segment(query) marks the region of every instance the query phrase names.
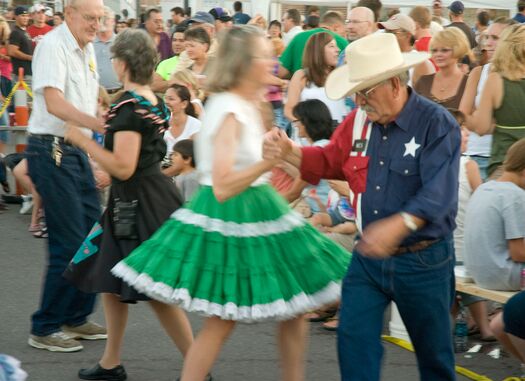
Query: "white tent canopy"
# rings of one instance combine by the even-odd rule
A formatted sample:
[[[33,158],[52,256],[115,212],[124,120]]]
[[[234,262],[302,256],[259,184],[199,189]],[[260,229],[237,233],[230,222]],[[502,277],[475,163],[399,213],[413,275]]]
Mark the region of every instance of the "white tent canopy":
[[[516,9],[517,0],[466,0],[462,1],[466,8],[474,8],[497,9],[505,9],[512,10]],[[382,0],[383,6],[397,6],[412,7],[420,5],[430,6],[431,1],[411,0]],[[447,6],[453,1],[443,1],[443,6]]]
[[[466,8],[504,9],[511,10],[516,10],[517,0],[462,0]],[[291,4],[295,3],[300,4],[309,4],[321,6],[335,6],[333,5],[343,6],[348,5],[348,1],[315,0],[273,0],[274,3],[284,3]],[[411,7],[423,5],[424,6],[431,6],[432,0],[381,0],[384,7],[398,6],[403,7]],[[443,6],[447,6],[454,0],[443,0]],[[354,4],[358,2],[354,0],[350,2]]]

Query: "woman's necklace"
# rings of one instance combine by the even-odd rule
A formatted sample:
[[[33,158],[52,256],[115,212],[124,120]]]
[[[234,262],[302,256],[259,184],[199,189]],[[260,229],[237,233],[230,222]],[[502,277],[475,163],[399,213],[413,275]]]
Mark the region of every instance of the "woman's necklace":
[[[440,77],[438,77],[442,79],[438,82],[438,90],[441,94],[442,93],[446,91],[450,88],[451,85],[456,83],[454,76],[453,75],[452,79],[447,79],[445,82],[444,79],[441,75]]]

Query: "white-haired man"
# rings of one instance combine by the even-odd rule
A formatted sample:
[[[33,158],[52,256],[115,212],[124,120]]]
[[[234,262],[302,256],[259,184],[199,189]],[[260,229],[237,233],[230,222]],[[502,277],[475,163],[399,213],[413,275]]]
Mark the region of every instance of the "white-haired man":
[[[455,380],[455,375],[449,311],[454,293],[454,254],[451,234],[455,227],[460,149],[460,130],[456,122],[446,110],[420,96],[409,87],[407,70],[429,58],[428,53],[416,52],[402,53],[394,35],[387,33],[375,33],[350,44],[347,50],[347,64],[330,73],[325,86],[328,96],[334,100],[355,92],[358,109],[354,110],[337,129],[328,146],[298,148],[281,132],[273,131],[264,143],[264,158],[280,157],[300,169],[301,178],[315,185],[321,178],[347,180],[351,190],[351,200],[356,211],[359,236],[350,267],[343,283],[341,316],[338,331],[338,347],[341,376],[344,381],[379,381],[383,349],[380,340],[385,309],[392,300],[396,303],[415,347],[421,380]]]
[[[66,22],[44,37],[37,46],[33,60],[33,109],[28,128],[29,134],[27,152],[29,174],[43,200],[49,236],[48,245],[49,255],[39,310],[32,315],[32,325],[29,344],[36,348],[62,352],[71,352],[81,350],[83,346],[74,338],[97,339],[107,338],[105,329],[87,320],[94,308],[95,295],[81,292],[61,276],[100,214],[100,207],[93,176],[86,153],[64,141],[66,123],[82,126],[85,133],[90,135],[92,130],[103,132],[103,122],[96,117],[98,90],[98,78],[95,55],[92,44],[104,14],[103,0],[72,0],[66,8]]]

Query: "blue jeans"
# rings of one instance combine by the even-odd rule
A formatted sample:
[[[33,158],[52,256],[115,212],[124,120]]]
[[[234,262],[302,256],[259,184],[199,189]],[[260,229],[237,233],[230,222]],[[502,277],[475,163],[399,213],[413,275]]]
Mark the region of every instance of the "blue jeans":
[[[338,353],[342,381],[380,381],[380,371],[383,349],[380,338],[382,333],[384,313],[385,309],[391,301],[395,302],[415,348],[421,380],[428,381],[448,381],[455,380],[454,355],[451,331],[450,310],[454,295],[454,255],[452,239],[444,239],[421,251],[393,256],[387,259],[381,260],[366,258],[354,249],[352,262],[343,283],[342,302],[338,332]]]
[[[52,149],[52,139],[30,136],[28,140],[27,153],[29,174],[42,198],[49,235],[48,243],[49,255],[39,310],[32,315],[32,334],[42,336],[48,335],[60,330],[61,325],[77,326],[87,322],[87,316],[93,312],[95,301],[95,294],[82,293],[61,276],[91,228],[100,215],[100,208],[94,180],[87,156],[75,147],[61,143],[63,154],[60,167],[56,165],[51,155]]]
[[[489,164],[490,157],[489,157],[474,156],[470,158],[475,161],[478,165],[481,177],[483,182],[487,181],[488,174],[487,172]]]
[[[0,126],[5,127],[9,127],[9,116],[7,108],[0,118]],[[0,143],[7,143],[9,139],[8,132],[6,131],[0,131]],[[0,153],[4,153],[2,152],[0,152]]]

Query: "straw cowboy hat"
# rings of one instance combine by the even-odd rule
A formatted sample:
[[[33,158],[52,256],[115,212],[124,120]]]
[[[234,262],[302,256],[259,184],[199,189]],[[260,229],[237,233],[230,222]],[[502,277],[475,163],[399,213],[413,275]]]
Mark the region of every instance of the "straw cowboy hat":
[[[326,93],[329,99],[338,100],[347,94],[352,94],[363,89],[373,86],[385,80],[396,76],[412,67],[421,63],[430,58],[429,52],[415,52],[403,53],[401,52],[395,35],[390,33],[374,33],[374,34],[364,37],[350,44],[346,49],[346,64],[332,71],[328,77],[325,86]]]

